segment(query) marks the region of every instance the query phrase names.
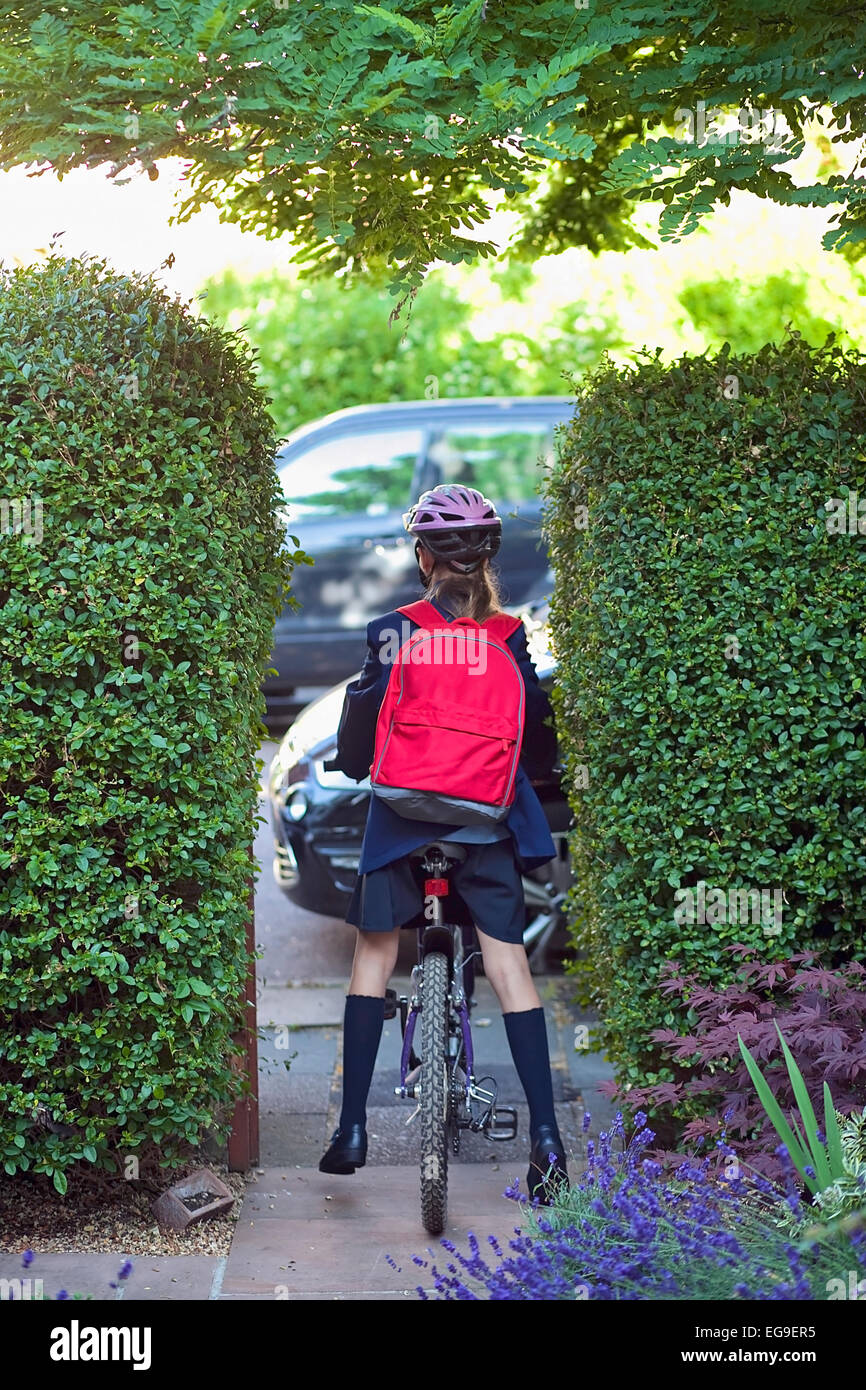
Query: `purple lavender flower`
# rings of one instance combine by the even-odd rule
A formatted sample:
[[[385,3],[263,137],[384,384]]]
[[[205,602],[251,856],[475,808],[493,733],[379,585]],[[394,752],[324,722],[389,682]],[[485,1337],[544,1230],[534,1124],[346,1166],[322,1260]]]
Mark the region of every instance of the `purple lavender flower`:
[[[598,1152],[589,1151],[587,1170],[571,1188],[568,1204],[541,1208],[537,1201],[526,1205],[527,1221],[504,1250],[492,1236],[485,1244],[495,1255],[495,1264],[487,1263],[476,1235],[470,1232],[466,1254],[447,1241],[441,1242],[453,1257],[444,1270],[432,1267],[433,1297],[449,1300],[574,1300],[577,1287],[594,1300],[711,1298],[781,1300],[823,1297],[829,1259],[838,1262],[838,1250],[816,1240],[800,1247],[785,1241],[779,1215],[784,1200],[799,1215],[803,1210],[793,1165],[787,1155],[788,1193],[759,1175],[719,1183],[715,1157],[685,1159],[672,1175],[646,1156],[648,1131],[638,1129],[626,1143],[620,1121],[599,1137]],[[866,1232],[856,1232],[849,1246],[854,1263],[866,1267]],[[623,1134],[623,1152],[614,1151],[613,1140]]]
[[[35,1258],[34,1253],[31,1249],[26,1249],[22,1255],[22,1267],[28,1269]]]

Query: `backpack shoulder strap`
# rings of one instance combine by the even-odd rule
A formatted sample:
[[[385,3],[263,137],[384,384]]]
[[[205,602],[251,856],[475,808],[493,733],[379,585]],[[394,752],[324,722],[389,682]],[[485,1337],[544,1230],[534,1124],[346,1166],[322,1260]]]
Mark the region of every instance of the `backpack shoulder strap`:
[[[482,627],[492,635],[501,641],[506,642],[522,624],[522,619],[501,612],[490,617],[483,622]]]
[[[395,611],[399,612],[422,627],[441,627],[447,624],[447,620],[441,616],[432,603],[427,600],[420,600],[409,604],[398,607]]]
[[[429,600],[420,600],[400,607],[395,610],[421,626],[437,628],[450,625]],[[522,619],[505,613],[493,614],[480,625],[492,636],[504,642],[521,626]]]

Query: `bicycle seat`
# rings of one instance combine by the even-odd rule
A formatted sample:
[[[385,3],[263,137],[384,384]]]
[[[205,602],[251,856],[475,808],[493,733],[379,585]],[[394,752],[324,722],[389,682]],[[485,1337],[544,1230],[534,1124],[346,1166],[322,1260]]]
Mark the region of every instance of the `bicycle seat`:
[[[461,843],[436,840],[410,852],[409,859],[422,859],[432,850],[438,850],[447,858],[455,862],[463,862],[467,856],[467,849]]]

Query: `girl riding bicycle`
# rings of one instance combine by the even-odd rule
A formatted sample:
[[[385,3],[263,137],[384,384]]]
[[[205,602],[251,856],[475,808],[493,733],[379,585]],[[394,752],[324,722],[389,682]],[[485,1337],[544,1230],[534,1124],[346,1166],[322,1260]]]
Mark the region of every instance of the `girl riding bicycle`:
[[[433,840],[457,841],[467,847],[467,856],[454,875],[455,888],[476,929],[486,973],[501,1005],[510,1049],[529,1106],[531,1146],[527,1184],[531,1195],[548,1202],[553,1186],[567,1181],[565,1151],[556,1121],[544,1011],[530,973],[523,941],[525,914],[521,872],[546,864],[556,853],[547,821],[530,779],[550,775],[557,750],[550,703],[538,681],[522,622],[506,641],[522,677],[524,689],[524,734],[512,803],[506,817],[495,824],[450,825],[407,818],[372,792],[357,879],[346,920],[358,928],[353,966],[345,1006],[343,1044],[343,1092],[340,1122],[318,1167],[325,1173],[351,1173],[367,1161],[366,1104],[383,1026],[386,989],[397,961],[400,931],[423,920],[423,896],[408,859],[411,852]],[[403,520],[416,541],[415,552],[424,595],[447,625],[465,617],[480,623],[503,610],[490,563],[500,547],[502,526],[494,506],[473,487],[452,483],[424,493]],[[346,688],[335,765],[358,782],[370,774],[377,722],[395,657],[394,633],[407,634],[419,625],[394,611],[367,625],[368,650],[360,677]]]

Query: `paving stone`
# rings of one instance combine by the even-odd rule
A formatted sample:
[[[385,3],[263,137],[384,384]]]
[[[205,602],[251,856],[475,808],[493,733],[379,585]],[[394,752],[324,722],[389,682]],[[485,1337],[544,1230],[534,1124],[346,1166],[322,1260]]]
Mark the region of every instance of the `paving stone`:
[[[431,1287],[430,1274],[413,1264],[413,1255],[442,1264],[449,1258],[436,1237],[431,1237],[421,1225],[417,1173],[414,1168],[394,1166],[360,1170],[347,1179],[309,1171],[266,1170],[247,1191],[221,1288],[220,1298],[349,1297],[410,1297],[418,1284]],[[463,1249],[470,1229],[483,1241],[491,1234],[507,1244],[521,1218],[517,1206],[501,1196],[498,1187],[483,1170],[468,1165],[464,1181],[449,1186],[449,1218],[445,1235]],[[279,1193],[287,1187],[286,1193],[262,1200],[262,1193]]]
[[[226,1260],[225,1256],[182,1255],[178,1256],[133,1256],[133,1271],[124,1285],[123,1301],[152,1301],[207,1300],[218,1285]],[[123,1256],[114,1254],[60,1253],[39,1253],[31,1271],[33,1278],[42,1278],[44,1298],[53,1300],[58,1292],[64,1289],[71,1295],[76,1293],[89,1294],[96,1300],[115,1300],[115,1292],[108,1285],[116,1280]],[[0,1255],[0,1278],[16,1279],[23,1274],[20,1255]]]
[[[283,1025],[305,1027],[342,1024],[346,997],[345,987],[277,987],[269,985],[261,989],[257,1002],[257,1014],[259,1027],[273,1027]]]
[[[294,1075],[305,1074],[331,1076],[340,1049],[342,1021],[339,1027],[331,1026],[290,1029],[287,1035],[278,1034],[276,1029],[263,1028],[260,1032],[259,1049],[260,1068],[272,1073],[276,1065],[284,1071],[283,1062],[290,1061],[289,1072]],[[278,1035],[281,1040],[285,1036],[288,1046],[279,1048],[276,1044]]]
[[[261,1116],[260,1143],[260,1166],[279,1164],[293,1167],[302,1166],[316,1166],[327,1145],[328,1129],[328,1118],[325,1112],[306,1114],[293,1112],[288,1114],[280,1109],[273,1111],[265,1109]]]
[[[324,1115],[328,1108],[331,1085],[330,1077],[326,1075],[295,1072],[291,1070],[263,1075],[260,1071],[260,1104],[265,1108],[280,1107],[287,1115],[319,1112]]]

